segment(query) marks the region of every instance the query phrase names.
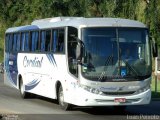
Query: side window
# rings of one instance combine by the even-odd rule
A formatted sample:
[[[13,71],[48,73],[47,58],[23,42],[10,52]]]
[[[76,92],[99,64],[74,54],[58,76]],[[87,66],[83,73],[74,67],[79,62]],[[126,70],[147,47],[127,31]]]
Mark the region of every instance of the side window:
[[[52,30],[52,43],[51,41],[52,45],[51,49],[53,52],[62,53],[64,52],[64,44],[65,34],[65,30],[61,28],[62,29],[58,29]]]
[[[51,35],[51,30],[45,30],[41,32],[41,51],[46,51],[46,52],[50,51],[50,47]]]
[[[64,50],[64,42],[65,34],[64,29],[59,29],[58,32],[58,41],[57,45],[56,49],[57,47],[57,52],[63,52]]]
[[[51,51],[56,52],[58,50],[56,48],[57,44],[57,40],[58,36],[57,38],[58,34],[58,30],[54,30],[56,29],[52,30],[52,38],[51,47]]]
[[[41,34],[41,43],[40,41],[41,45],[41,51],[45,51],[45,47],[46,35],[46,31],[42,31]]]
[[[13,45],[12,47],[13,39],[13,35],[11,33],[9,36],[9,41],[8,39],[9,45],[9,52],[12,52],[12,49]]]
[[[32,32],[31,33],[31,51],[35,51],[34,40],[35,42],[35,36],[36,32],[34,31]]]
[[[24,49],[25,43],[25,33],[22,33],[21,38],[21,42],[22,40],[21,45],[21,51],[22,51],[26,50]]]
[[[39,51],[39,32],[38,31],[35,31],[31,32],[31,51]]]
[[[13,39],[13,45],[12,43],[13,47],[13,49],[14,53],[17,49],[16,50],[17,44],[17,33],[16,33],[12,36],[14,36]]]
[[[24,43],[25,48],[24,46],[25,51],[30,51],[30,45],[29,32],[26,32],[25,35],[25,43],[24,41],[25,45]]]
[[[6,34],[5,39],[5,51],[8,52],[9,50],[9,46],[8,48],[9,44],[9,34]]]
[[[46,32],[46,36],[45,47],[45,51],[50,51],[51,45],[51,30],[47,30]]]
[[[78,30],[76,28],[72,27],[68,27],[68,41],[67,45],[68,57],[68,61],[69,69],[70,73],[77,77],[78,77],[78,64],[75,63],[76,57],[76,52],[77,42],[75,38],[76,37],[78,37]]]
[[[16,50],[19,51],[20,50],[20,46],[22,46],[20,44],[21,42],[20,37],[20,33],[18,33],[17,36],[17,45]]]

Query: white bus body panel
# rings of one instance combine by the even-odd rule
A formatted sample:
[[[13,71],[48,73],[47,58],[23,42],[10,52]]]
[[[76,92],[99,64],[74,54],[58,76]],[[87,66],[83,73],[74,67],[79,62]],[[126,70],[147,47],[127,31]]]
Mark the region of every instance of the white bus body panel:
[[[66,96],[68,99],[69,103],[70,103],[80,106],[108,106],[125,105],[140,105],[149,104],[151,100],[151,91],[149,88],[147,91],[134,95],[128,95],[118,96],[118,97],[113,95],[107,96],[108,95],[104,96],[100,95],[91,93],[87,91],[84,90],[84,89],[78,88],[80,89],[76,89],[72,95],[72,97],[70,95],[70,99],[71,98],[73,98],[69,100],[69,96],[68,94],[68,97]],[[117,98],[125,98],[126,100],[127,101],[123,103],[119,102],[115,102],[116,97]]]
[[[68,90],[65,94],[65,100],[69,103],[71,103],[75,105],[82,106],[107,106],[124,105],[138,105],[149,104],[151,100],[151,89],[148,88],[147,90],[137,93],[125,95],[112,95],[98,94],[92,93],[88,91],[87,91],[81,87],[75,82],[71,82],[69,86],[70,86]],[[102,87],[106,88],[117,87],[123,87],[121,86],[132,89],[135,86],[139,86],[139,88],[138,88],[134,88],[135,91],[137,89],[137,91],[145,85],[150,83],[151,78],[141,81],[125,82],[106,82],[95,85],[98,88],[102,88]],[[115,98],[116,100],[118,98],[123,98],[127,101],[120,103],[122,102],[115,102]],[[89,83],[88,85],[90,86]],[[92,86],[93,88],[93,85]]]
[[[60,81],[63,88],[64,94],[64,101],[75,105],[84,106],[103,106],[122,105],[134,105],[149,104],[149,103],[151,99],[151,90],[149,89],[145,91],[138,94],[122,95],[110,95],[105,95],[95,94],[87,91],[80,87],[79,80],[74,77],[70,74],[69,74],[65,55],[42,54],[29,54],[19,53],[18,56],[18,71],[22,71],[18,74],[22,75],[24,84],[25,86],[25,91],[36,94],[44,96],[50,98],[55,99],[57,98],[56,93],[56,81]],[[140,86],[140,88],[144,85],[150,83],[150,78],[143,81],[127,82],[117,82],[119,83],[113,82],[112,83],[106,82],[93,85],[92,86],[93,87],[104,87],[127,86]],[[118,103],[114,102],[115,98],[125,98],[126,102],[122,103]],[[85,83],[90,86],[90,85],[95,82],[90,81]],[[86,81],[82,76],[81,77],[81,81]],[[81,84],[85,84],[82,82]]]
[[[56,96],[55,85],[58,80],[61,81],[62,84],[65,79],[65,75],[66,77],[67,71],[66,60],[65,55],[61,55],[45,54],[39,54],[19,53],[18,55],[18,59],[17,59],[19,75],[21,75],[23,79],[23,83],[25,86],[25,91],[32,93],[33,93],[47,97],[52,98],[56,98]]]

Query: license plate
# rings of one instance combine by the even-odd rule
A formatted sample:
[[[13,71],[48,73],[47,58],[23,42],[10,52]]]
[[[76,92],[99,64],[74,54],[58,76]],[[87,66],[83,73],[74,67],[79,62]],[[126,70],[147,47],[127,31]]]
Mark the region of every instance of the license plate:
[[[114,101],[114,102],[118,103],[117,102],[119,103],[123,103],[127,101],[126,100],[125,98],[115,98]]]

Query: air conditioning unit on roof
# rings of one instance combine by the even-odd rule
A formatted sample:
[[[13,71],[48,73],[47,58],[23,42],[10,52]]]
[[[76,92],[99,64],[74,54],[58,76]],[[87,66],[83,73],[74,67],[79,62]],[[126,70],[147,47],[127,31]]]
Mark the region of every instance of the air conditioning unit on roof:
[[[77,19],[82,18],[84,17],[56,17],[52,18],[48,18],[36,20],[31,23],[32,25],[45,24],[47,22],[55,23],[56,22],[65,21],[73,19]]]

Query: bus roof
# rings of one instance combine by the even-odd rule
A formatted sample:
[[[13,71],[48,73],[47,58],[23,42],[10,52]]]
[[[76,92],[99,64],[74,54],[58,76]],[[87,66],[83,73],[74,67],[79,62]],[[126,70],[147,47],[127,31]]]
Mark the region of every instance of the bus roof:
[[[9,28],[6,32],[20,31],[24,30],[28,30],[43,29],[59,27],[70,26],[78,28],[81,27],[134,27],[143,28],[147,28],[143,23],[136,21],[127,19],[115,18],[93,18],[75,17],[56,17],[54,18],[49,18],[37,20],[33,21],[31,25],[27,26],[16,27],[14,28]]]
[[[34,30],[38,30],[39,29],[38,26],[34,25],[25,25],[27,26],[22,26],[18,27],[8,28],[6,31],[6,33],[17,32],[21,31]]]
[[[54,18],[50,18],[38,20],[33,21],[32,24],[33,25],[37,25],[38,27],[44,29],[42,28],[54,27],[71,26],[78,28],[81,27],[135,27],[146,28],[146,27],[143,23],[136,21],[127,19],[115,18],[92,18],[76,17],[56,17]]]

